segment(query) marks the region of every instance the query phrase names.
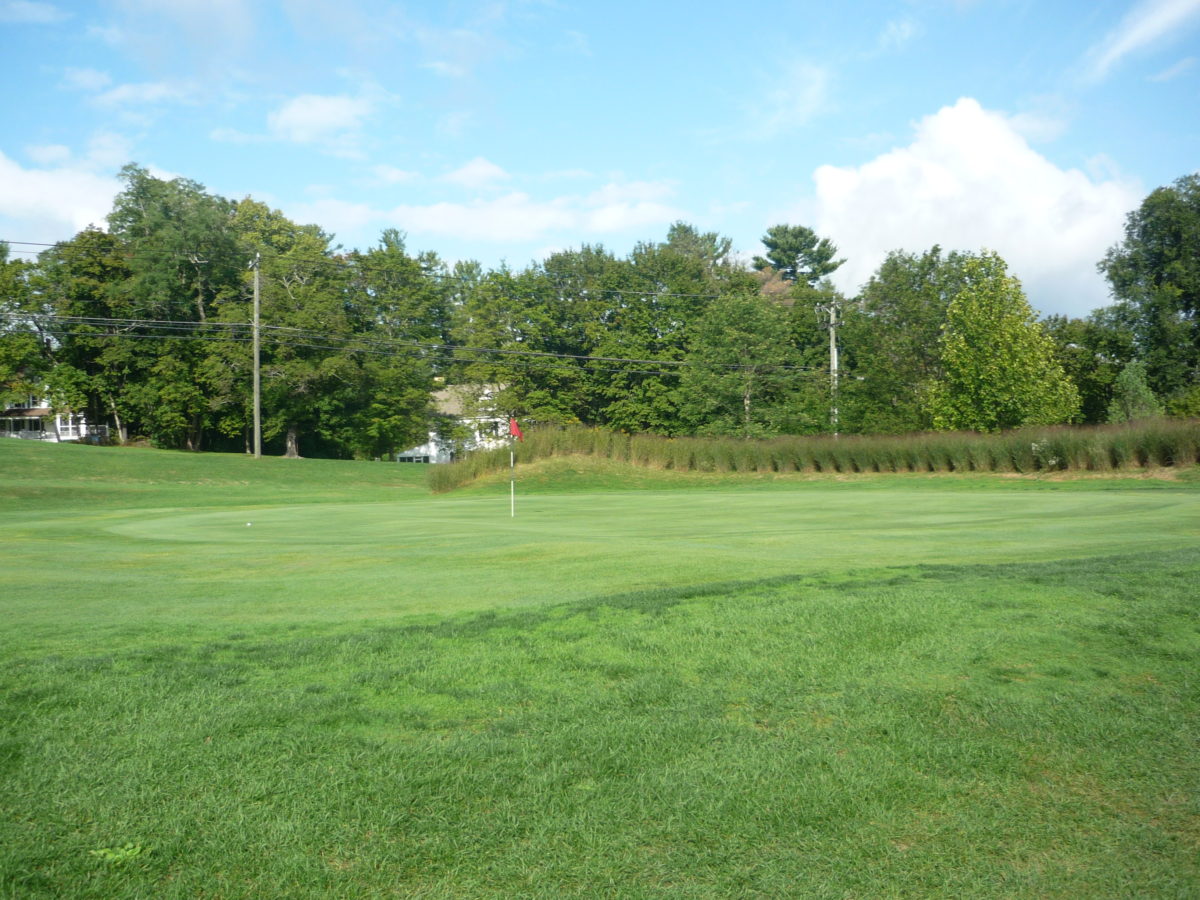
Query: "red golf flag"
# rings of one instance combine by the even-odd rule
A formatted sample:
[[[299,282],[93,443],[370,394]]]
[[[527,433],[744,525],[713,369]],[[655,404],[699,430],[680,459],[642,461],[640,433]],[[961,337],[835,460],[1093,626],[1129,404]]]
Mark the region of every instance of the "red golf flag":
[[[519,441],[523,441],[524,437],[523,433],[520,429],[517,420],[514,418],[510,418],[509,427],[509,432],[511,436],[515,436]]]

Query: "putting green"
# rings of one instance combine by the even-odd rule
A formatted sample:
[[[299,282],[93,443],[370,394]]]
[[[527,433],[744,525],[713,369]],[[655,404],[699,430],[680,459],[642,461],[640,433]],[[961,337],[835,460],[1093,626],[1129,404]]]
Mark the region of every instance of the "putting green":
[[[563,601],[636,590],[796,574],[839,573],[876,567],[1056,559],[1194,546],[1200,534],[1200,491],[1074,486],[1070,489],[990,487],[947,480],[944,486],[907,486],[900,480],[886,484],[797,484],[776,488],[530,494],[519,499],[517,519],[510,518],[507,495],[485,494],[347,504],[329,503],[212,510],[110,510],[77,516],[42,517],[23,523],[20,540],[10,542],[9,561],[24,571],[53,571],[67,601],[49,606],[36,596],[5,603],[10,622],[108,624],[114,598],[137,604],[138,622],[222,626],[235,623],[359,622],[422,613]],[[77,565],[62,562],[65,547]]]

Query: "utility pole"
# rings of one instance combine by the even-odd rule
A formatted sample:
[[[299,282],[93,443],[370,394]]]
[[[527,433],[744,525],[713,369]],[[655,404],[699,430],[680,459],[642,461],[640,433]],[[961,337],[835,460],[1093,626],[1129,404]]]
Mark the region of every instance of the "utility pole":
[[[838,401],[839,361],[836,329],[840,323],[839,316],[840,307],[837,300],[832,300],[827,304],[822,304],[819,308],[828,314],[829,343],[831,388],[831,423],[834,438],[838,436],[839,424]]]
[[[253,344],[253,399],[254,459],[261,458],[261,395],[260,372],[260,302],[261,286],[260,267],[261,259],[260,254],[256,253],[252,266],[254,272],[253,285],[253,322],[252,326]]]

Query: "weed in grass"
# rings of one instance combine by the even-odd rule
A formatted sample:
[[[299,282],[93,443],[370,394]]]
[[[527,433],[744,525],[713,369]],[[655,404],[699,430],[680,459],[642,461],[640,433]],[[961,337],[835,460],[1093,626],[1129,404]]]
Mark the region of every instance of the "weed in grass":
[[[134,843],[127,843],[123,846],[110,848],[108,847],[90,850],[89,854],[99,859],[107,864],[116,866],[122,865],[143,855],[150,853],[150,849]]]

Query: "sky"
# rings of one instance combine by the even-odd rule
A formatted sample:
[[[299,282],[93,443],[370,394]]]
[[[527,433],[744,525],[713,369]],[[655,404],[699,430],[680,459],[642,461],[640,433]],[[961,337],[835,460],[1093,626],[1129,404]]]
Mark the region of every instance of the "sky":
[[[662,240],[675,220],[728,236],[745,259],[762,252],[761,236],[774,223],[805,224],[833,241],[847,261],[833,279],[846,294],[854,294],[891,250],[992,249],[1004,256],[1038,312],[1082,315],[1111,301],[1095,265],[1122,236],[1126,217],[1150,191],[1200,167],[1200,0],[881,0],[877,2],[606,0],[457,0],[410,2],[367,0],[0,0],[0,69],[7,87],[0,104],[0,240],[36,243],[66,239],[88,224],[104,225],[123,164],[135,161],[160,177],[186,177],[225,197],[261,199],[300,223],[317,223],[347,249],[373,247],[386,227],[405,231],[409,250],[520,268],[557,250],[598,243],[623,256],[638,242]]]

